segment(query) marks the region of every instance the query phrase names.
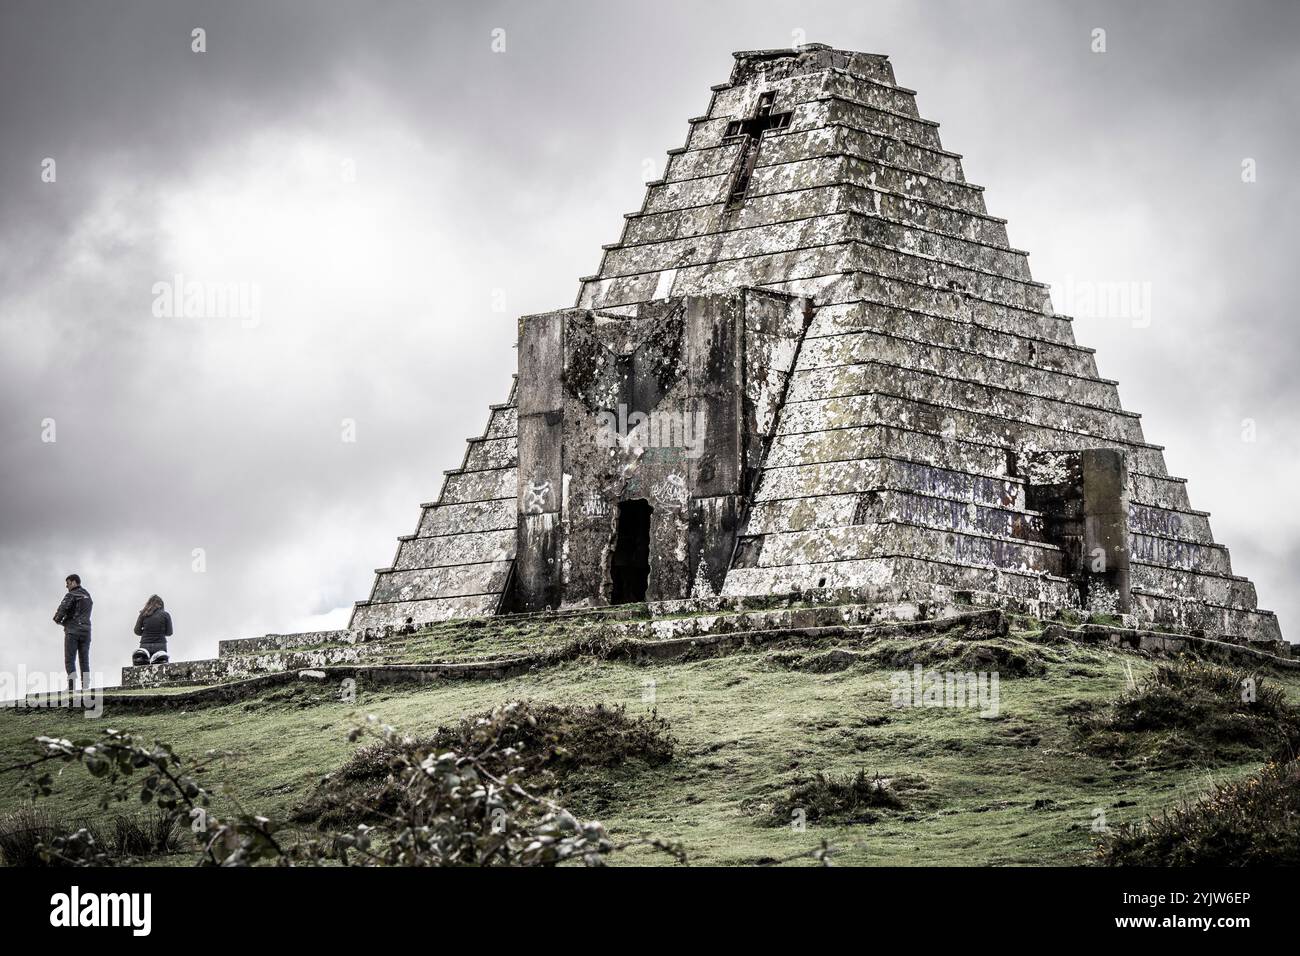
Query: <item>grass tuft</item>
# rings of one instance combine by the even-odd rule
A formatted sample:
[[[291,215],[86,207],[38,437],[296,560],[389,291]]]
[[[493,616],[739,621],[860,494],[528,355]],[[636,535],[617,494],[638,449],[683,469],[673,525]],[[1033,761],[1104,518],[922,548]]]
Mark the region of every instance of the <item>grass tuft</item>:
[[[821,773],[797,779],[787,792],[774,802],[766,824],[773,826],[787,825],[800,813],[805,821],[841,824],[875,823],[880,817],[875,811],[883,809],[903,809],[904,803],[888,779],[859,770],[855,774],[836,776]]]
[[[108,862],[128,862],[138,858],[174,852],[178,849],[180,841],[179,821],[175,815],[154,809],[138,813],[117,813],[74,821],[62,818],[42,808],[26,805],[0,816],[0,862],[7,866],[27,867],[64,865],[56,859],[47,859],[40,850],[51,847],[57,839],[70,837],[76,831],[86,831],[93,845],[106,855]]]
[[[1288,702],[1283,689],[1247,671],[1182,658],[1174,664],[1162,664],[1136,688],[1109,703],[1075,718],[1074,730],[1084,750],[1094,755],[1167,767],[1220,764],[1262,757],[1293,758],[1300,743],[1300,711]]]
[[[1115,835],[1098,850],[1099,863],[1115,866],[1294,866],[1300,864],[1300,764],[1293,760],[1282,763],[1269,763],[1258,773],[1239,782],[1224,785],[1209,796],[1150,818],[1145,824],[1119,826]]]
[[[453,725],[439,727],[433,734],[404,740],[400,751],[419,759],[451,750],[463,753],[484,753],[479,730],[493,713],[508,714],[504,732],[495,739],[495,749],[485,754],[484,765],[497,773],[513,767],[537,789],[550,790],[571,779],[577,771],[592,768],[610,768],[633,760],[652,767],[672,760],[676,743],[666,720],[653,713],[630,718],[624,706],[595,705],[580,707],[532,701],[515,701],[493,711],[467,717]],[[357,749],[339,769],[323,779],[314,795],[294,813],[294,820],[323,826],[352,824],[391,810],[378,797],[400,748],[384,743],[374,743]]]

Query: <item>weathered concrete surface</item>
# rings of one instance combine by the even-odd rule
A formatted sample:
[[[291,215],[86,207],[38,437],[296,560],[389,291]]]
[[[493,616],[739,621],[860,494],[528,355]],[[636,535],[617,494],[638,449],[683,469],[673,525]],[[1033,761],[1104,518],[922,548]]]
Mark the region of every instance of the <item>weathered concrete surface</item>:
[[[208,660],[174,662],[142,667],[126,667],[122,669],[121,687],[136,688],[184,685],[205,685],[271,673],[318,668],[345,663],[353,663],[381,653],[381,648],[373,645],[329,646],[294,652],[270,652],[240,656],[226,656]]]
[[[363,631],[333,630],[329,631],[303,632],[284,634],[270,634],[249,638],[222,640],[218,642],[218,658],[314,647],[325,645],[346,645],[362,643],[375,636]]]
[[[1044,515],[1045,539],[1058,545],[1064,551],[1066,571],[1079,588],[1080,603],[1094,613],[1121,614],[1131,611],[1129,511],[1127,465],[1124,451],[1102,448],[1071,452],[1037,452],[1018,455],[1014,463],[1017,473],[1027,479],[1027,503]]]
[[[1190,653],[1200,657],[1236,666],[1263,665],[1285,670],[1300,670],[1300,659],[1272,654],[1253,647],[1216,640],[1194,633],[1174,633],[1091,624],[1073,627],[1052,623],[1042,632],[1041,639],[1050,641],[1061,638],[1087,643],[1104,643],[1157,656],[1177,656]]]
[[[913,92],[897,85],[886,57],[812,46],[737,54],[731,80],[719,85],[637,210],[625,217],[619,240],[604,248],[598,272],[580,281],[576,309],[601,314],[598,338],[626,340],[641,318],[685,296],[728,296],[747,286],[811,299],[816,308],[797,353],[773,348],[765,394],[744,396],[773,427],[771,439],[745,448],[741,484],[734,469],[689,492],[690,508],[656,510],[653,556],[666,575],[655,580],[656,597],[718,590],[729,601],[747,595],[913,588],[919,594],[970,593],[1037,607],[1104,604],[1142,624],[1195,630],[1276,649],[1281,636],[1275,616],[1258,608],[1253,584],[1233,573],[1228,550],[1214,540],[1206,513],[1192,508],[1183,479],[1168,474],[1161,446],[1147,442],[1139,416],[1122,408],[1115,382],[1099,377],[1093,351],[1075,343],[1070,317],[1054,314],[1048,288],[1033,280],[1027,254],[1009,246],[1005,221],[988,213],[983,188],[966,180],[960,156],[943,148],[937,124],[920,117]],[[563,450],[563,423],[612,397],[610,366],[593,365],[585,399],[565,397],[558,338],[550,351],[520,350],[521,372],[554,388],[531,413],[560,417],[527,441],[518,438],[515,403],[499,406],[442,491],[354,615],[353,628],[496,613],[512,576],[542,583],[530,602],[607,601],[611,518],[626,486],[576,487],[571,477],[601,470]],[[1016,471],[1019,463],[1054,455],[1077,456],[1076,494],[1043,495],[1043,483]],[[673,401],[673,374],[632,376],[657,385],[636,398]],[[521,455],[551,476],[550,499],[515,467]],[[761,106],[783,121],[739,136]],[[679,350],[671,335],[655,349],[663,373]],[[519,503],[529,491],[542,507],[519,518]],[[1106,569],[1094,572],[1083,558],[1101,549]],[[703,554],[709,589],[694,588]]]
[[[526,317],[520,321],[518,523],[512,605],[517,611],[576,605],[597,606],[628,599],[619,589],[620,537],[628,503],[640,502],[648,509],[643,598],[659,600],[720,592],[731,560],[734,534],[766,450],[809,312],[805,300],[751,291],[727,295],[684,298],[668,295],[672,280],[666,280],[664,298],[642,304],[635,314],[614,316],[577,309]]]

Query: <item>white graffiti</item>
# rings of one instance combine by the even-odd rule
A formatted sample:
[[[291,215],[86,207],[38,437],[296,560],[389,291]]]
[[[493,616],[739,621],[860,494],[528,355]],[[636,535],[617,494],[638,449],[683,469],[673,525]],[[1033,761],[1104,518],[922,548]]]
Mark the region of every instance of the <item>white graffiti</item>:
[[[652,495],[656,501],[666,504],[685,505],[689,498],[684,477],[679,474],[671,473],[662,480],[652,485]]]
[[[605,498],[597,492],[593,491],[583,497],[581,505],[581,512],[584,516],[602,518],[609,516],[609,505]]]
[[[524,491],[523,511],[527,514],[540,514],[546,511],[551,495],[551,481],[531,479],[528,486]]]

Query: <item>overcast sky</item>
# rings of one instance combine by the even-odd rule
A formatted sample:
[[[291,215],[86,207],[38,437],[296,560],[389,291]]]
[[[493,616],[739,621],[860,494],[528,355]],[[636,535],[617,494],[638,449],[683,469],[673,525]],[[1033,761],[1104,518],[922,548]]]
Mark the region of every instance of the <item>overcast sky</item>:
[[[656,175],[732,66],[731,51],[813,42],[885,54],[974,181],[1057,297],[1097,282],[1136,283],[1150,291],[1150,318],[1079,314],[1075,331],[1167,457],[1222,541],[1292,640],[1300,637],[1297,415],[1300,344],[1292,288],[1300,223],[1295,157],[1300,151],[1300,5],[1292,3],[871,3],[636,3],[4,2],[0,31],[0,670],[61,670],[61,631],[49,621],[68,571],[78,570],[95,598],[93,662],[111,684],[130,650],[135,612],[154,590],[175,616],[174,656],[212,656],[217,639],[340,625],[440,486],[509,387],[516,316],[566,306],[643,196],[647,159]],[[261,296],[256,319],[155,315],[156,284],[189,281],[237,283]],[[206,53],[191,50],[193,29],[206,30]]]

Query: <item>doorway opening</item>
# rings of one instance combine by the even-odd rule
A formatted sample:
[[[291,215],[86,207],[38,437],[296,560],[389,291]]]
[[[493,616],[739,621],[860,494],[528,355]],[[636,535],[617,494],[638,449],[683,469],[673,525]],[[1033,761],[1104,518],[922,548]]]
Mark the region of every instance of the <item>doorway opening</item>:
[[[646,601],[650,560],[650,520],[653,509],[644,498],[619,502],[618,509],[615,545],[611,560],[612,604],[636,603]]]

